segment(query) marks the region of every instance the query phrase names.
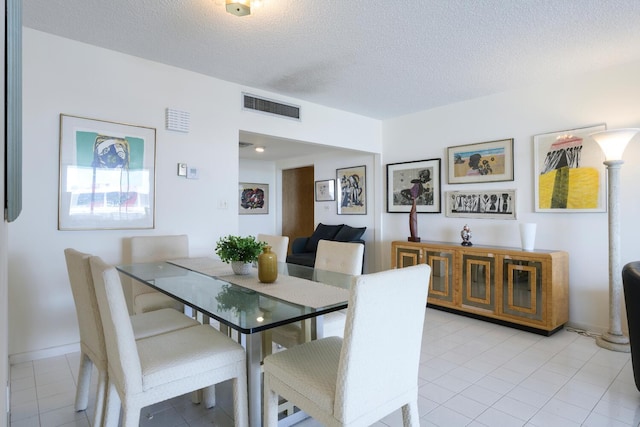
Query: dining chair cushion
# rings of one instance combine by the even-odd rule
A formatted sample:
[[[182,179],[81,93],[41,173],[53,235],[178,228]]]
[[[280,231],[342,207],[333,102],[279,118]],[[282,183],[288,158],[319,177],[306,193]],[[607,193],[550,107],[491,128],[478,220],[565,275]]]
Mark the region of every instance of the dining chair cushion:
[[[306,408],[311,406],[322,412],[332,413],[335,401],[336,385],[340,355],[343,340],[339,337],[332,336],[293,347],[268,358],[270,375],[269,380],[272,387],[281,391],[286,390],[286,395],[291,397],[291,401],[302,405]]]
[[[210,325],[200,325],[173,333],[169,333],[140,340],[136,342],[142,368],[143,389],[148,390],[163,384],[180,380],[186,376],[194,373],[230,367],[239,360],[244,360],[245,353],[242,347],[224,335],[215,331]],[[185,346],[188,346],[189,351],[185,353]]]
[[[198,321],[174,309],[166,308],[158,310],[131,316],[130,318],[136,340],[194,326],[201,325]]]
[[[359,243],[340,242],[325,240],[320,240],[318,243],[314,268],[317,270],[335,272],[353,275],[358,275],[362,272],[364,249],[364,245]]]
[[[184,311],[184,305],[180,302],[166,295],[156,291],[152,292],[149,292],[138,294],[135,298],[133,303],[134,307],[134,313],[138,314],[147,313],[166,308],[180,311]],[[136,286],[146,286],[141,284],[136,284]]]

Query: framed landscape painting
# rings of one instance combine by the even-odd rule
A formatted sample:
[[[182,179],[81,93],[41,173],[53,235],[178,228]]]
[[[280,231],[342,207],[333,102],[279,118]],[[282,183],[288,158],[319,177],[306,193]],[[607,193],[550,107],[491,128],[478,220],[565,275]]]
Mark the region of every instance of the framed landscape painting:
[[[441,159],[430,159],[426,160],[387,164],[387,212],[393,213],[410,212],[414,198],[416,201],[416,212],[421,213],[441,213],[441,207]]]
[[[604,165],[605,156],[598,144],[590,135],[595,132],[606,130],[606,123],[592,126],[549,133],[534,136],[534,158],[535,212],[571,213],[584,212],[605,212],[607,207],[606,169]]]
[[[269,198],[269,184],[251,183],[239,183],[239,214],[243,215],[268,214]]]
[[[337,212],[339,215],[348,214],[358,214],[362,215],[366,214],[366,166],[359,166],[337,169],[336,171],[337,193]]]
[[[494,141],[449,147],[447,148],[448,184],[469,183],[478,183],[504,181],[514,181],[513,138]]]
[[[155,201],[155,154],[156,128],[151,128],[60,114],[60,128],[58,230],[120,229],[147,229],[154,228]]]

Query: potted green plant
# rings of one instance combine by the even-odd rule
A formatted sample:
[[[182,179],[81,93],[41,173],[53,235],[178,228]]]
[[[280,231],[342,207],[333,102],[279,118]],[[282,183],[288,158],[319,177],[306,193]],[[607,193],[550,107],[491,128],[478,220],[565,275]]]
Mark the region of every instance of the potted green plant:
[[[221,238],[217,241],[215,252],[223,262],[230,263],[235,274],[249,274],[253,262],[257,260],[262,251],[266,243],[257,241],[253,236],[242,237],[240,236],[229,235]]]

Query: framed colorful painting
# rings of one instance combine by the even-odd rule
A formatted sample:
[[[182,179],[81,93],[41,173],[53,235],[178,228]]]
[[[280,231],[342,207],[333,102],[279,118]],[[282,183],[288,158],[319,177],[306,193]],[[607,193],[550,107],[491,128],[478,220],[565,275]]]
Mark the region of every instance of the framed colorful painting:
[[[603,163],[605,159],[604,155],[598,144],[590,135],[595,132],[606,130],[606,123],[587,127],[549,133],[534,136],[534,158],[535,208],[536,212],[574,213],[579,212],[605,212],[607,203],[606,194],[606,170]]]
[[[249,183],[239,183],[239,214],[243,215],[262,214],[268,214],[269,212],[268,208],[269,204],[269,184]]]
[[[147,229],[154,228],[155,205],[155,152],[156,132],[155,128],[124,124],[60,114],[59,190],[58,230],[123,229]]]
[[[366,214],[366,165],[353,167],[343,168],[336,170],[337,193],[337,214],[341,215],[346,214],[351,214],[362,215]]]
[[[410,212],[415,197],[416,203],[416,212],[421,213],[441,213],[441,159],[429,159],[425,160],[387,164],[387,212],[398,213]]]
[[[503,181],[514,181],[513,138],[494,141],[449,147],[447,148],[448,184],[469,183],[479,183]]]

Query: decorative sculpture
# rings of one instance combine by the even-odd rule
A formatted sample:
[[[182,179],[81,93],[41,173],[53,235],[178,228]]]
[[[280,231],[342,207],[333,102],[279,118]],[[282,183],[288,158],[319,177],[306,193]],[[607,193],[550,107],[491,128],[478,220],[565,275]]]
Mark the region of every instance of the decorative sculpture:
[[[462,241],[461,245],[464,246],[472,246],[472,244],[470,240],[472,236],[471,230],[467,224],[465,224],[461,232]]]

